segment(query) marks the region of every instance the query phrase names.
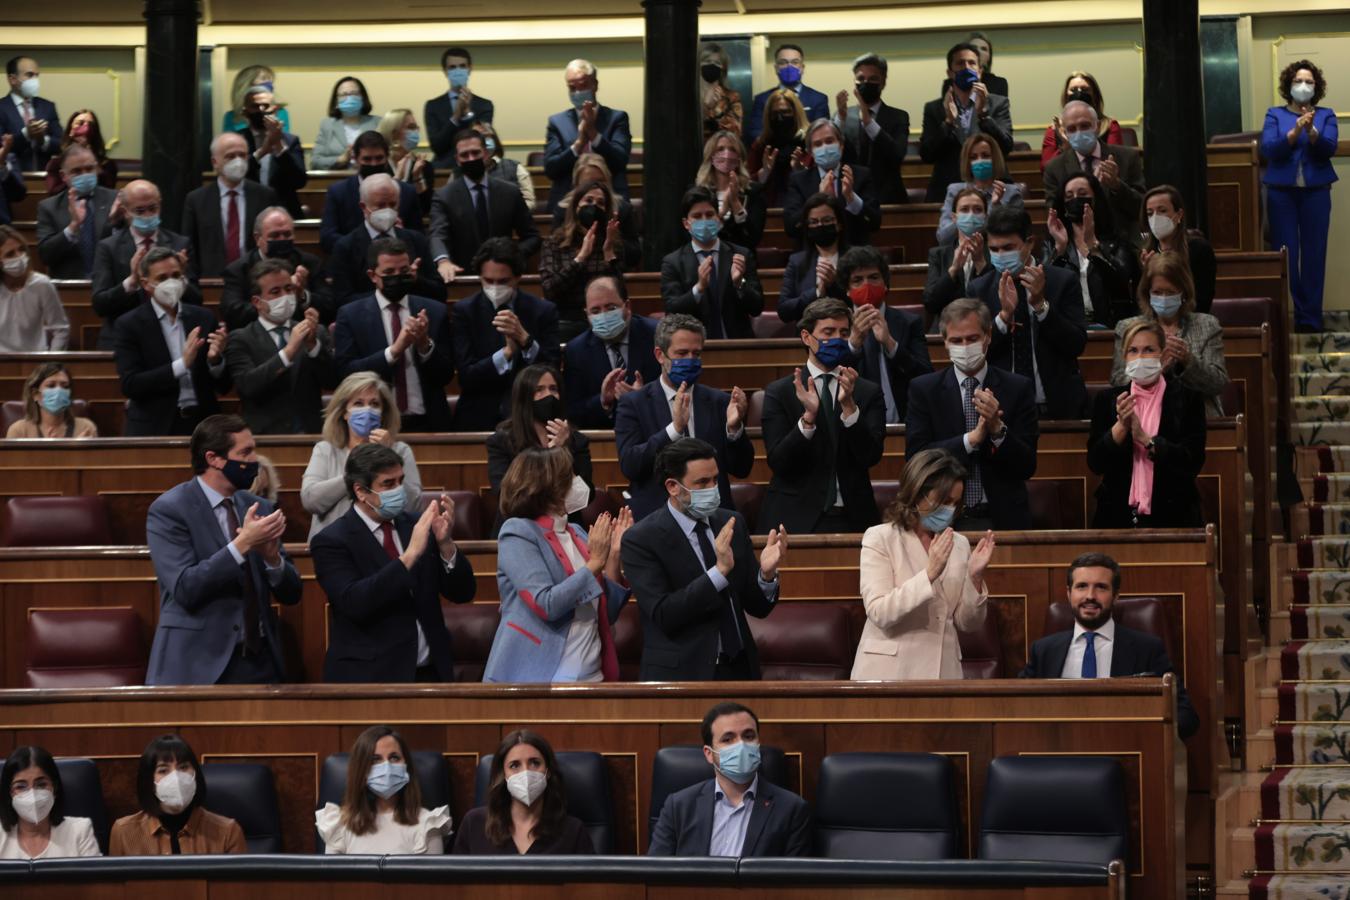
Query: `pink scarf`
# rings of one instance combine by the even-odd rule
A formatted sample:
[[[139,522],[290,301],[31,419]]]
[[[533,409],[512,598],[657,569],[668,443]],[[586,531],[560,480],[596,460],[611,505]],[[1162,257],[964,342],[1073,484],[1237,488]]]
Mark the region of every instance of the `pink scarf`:
[[[596,579],[600,586],[602,593],[597,606],[599,635],[601,640],[601,656],[602,676],[604,681],[618,681],[620,673],[616,648],[607,614],[606,578],[598,573]],[[543,530],[547,541],[564,569],[567,576],[571,576],[575,570],[557,535],[553,530],[553,521],[550,515],[544,514],[534,520]],[[586,540],[571,532],[569,527],[569,535],[584,561],[590,559]]]
[[[1131,486],[1129,494],[1129,504],[1136,509],[1138,515],[1150,515],[1154,476],[1154,462],[1150,457],[1144,445],[1134,441]],[[1166,388],[1166,380],[1161,374],[1152,386],[1144,386],[1137,382],[1131,382],[1130,393],[1134,400],[1134,410],[1142,428],[1146,433],[1156,435],[1160,420],[1163,398]]]

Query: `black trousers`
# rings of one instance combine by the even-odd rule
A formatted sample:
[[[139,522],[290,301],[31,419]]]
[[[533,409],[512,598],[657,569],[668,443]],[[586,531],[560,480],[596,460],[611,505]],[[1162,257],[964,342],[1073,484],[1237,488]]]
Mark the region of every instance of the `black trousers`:
[[[261,647],[253,653],[248,653],[242,643],[237,645],[226,668],[219,678],[216,684],[277,684],[283,681],[282,675],[278,670],[269,647],[265,641]]]

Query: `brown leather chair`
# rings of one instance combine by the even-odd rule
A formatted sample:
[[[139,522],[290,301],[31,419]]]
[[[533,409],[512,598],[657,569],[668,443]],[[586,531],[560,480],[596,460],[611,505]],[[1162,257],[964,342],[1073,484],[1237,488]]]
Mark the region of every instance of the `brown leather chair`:
[[[1278,312],[1271,298],[1261,297],[1227,298],[1215,297],[1210,311],[1224,327],[1255,327],[1268,322],[1275,324]]]
[[[887,511],[897,496],[899,484],[898,480],[873,480],[872,484],[875,501],[879,512],[884,519]]]
[[[453,500],[455,505],[452,535],[455,540],[484,540],[487,534],[484,528],[483,501],[476,492],[464,490],[441,491],[427,490],[419,496],[418,507],[418,515],[425,511],[432,501],[443,493]]]
[[[10,400],[0,404],[0,437],[6,434],[13,424],[25,418],[25,406],[24,401]],[[89,414],[86,401],[77,399],[71,401],[71,411],[73,416],[88,418]]]
[[[32,609],[29,614],[26,632],[26,686],[32,688],[100,688],[143,684],[148,661],[141,620],[132,608]]]
[[[1153,635],[1162,640],[1170,659],[1179,667],[1184,657],[1178,638],[1173,635],[1165,613],[1163,601],[1155,596],[1120,596],[1115,601],[1113,615],[1119,625],[1128,628]],[[1048,605],[1044,620],[1044,634],[1072,629],[1074,623],[1071,608],[1067,600],[1058,600]]]
[[[617,502],[611,493],[602,489],[596,489],[591,503],[580,513],[581,523],[584,527],[589,529],[603,513],[607,512],[612,516],[617,516],[623,504]]]
[[[762,417],[765,394],[763,390],[747,391],[748,407],[746,417],[746,426],[755,428],[762,427]]]
[[[642,638],[640,609],[635,601],[630,601],[624,606],[618,619],[613,625],[611,631],[615,644],[620,671],[620,681],[638,681],[643,643]]]
[[[771,247],[760,247],[755,250],[756,267],[762,273],[766,270],[783,269],[793,251],[785,248]]]
[[[986,679],[1003,677],[1003,657],[998,625],[999,619],[996,607],[991,603],[987,603],[984,621],[976,631],[968,632],[958,629],[958,636],[962,657],[961,662],[965,679]]]
[[[1060,492],[1061,483],[1054,480],[1034,479],[1027,482],[1032,528],[1036,530],[1060,530],[1068,527],[1064,522]],[[1074,527],[1083,527],[1081,523]]]
[[[737,511],[742,514],[751,533],[756,533],[760,510],[764,497],[764,489],[761,485],[751,482],[732,482],[730,486],[733,503]]]
[[[103,545],[112,544],[107,507],[101,496],[75,495],[71,496],[42,496],[14,497],[9,500],[6,509],[2,545],[10,547],[61,547]]]
[[[1136,148],[1139,146],[1138,141],[1138,137],[1136,129],[1132,127],[1121,127],[1121,146]]]
[[[456,682],[481,682],[498,626],[500,614],[499,607],[496,603],[478,603],[448,604],[442,603],[443,619],[450,634]]]
[[[843,604],[819,603],[780,603],[768,618],[747,618],[757,646],[763,680],[848,680],[856,648],[850,637],[848,613]]]
[[[796,325],[783,322],[775,312],[765,312],[752,318],[752,331],[755,338],[762,339],[773,339],[794,337],[798,333]]]

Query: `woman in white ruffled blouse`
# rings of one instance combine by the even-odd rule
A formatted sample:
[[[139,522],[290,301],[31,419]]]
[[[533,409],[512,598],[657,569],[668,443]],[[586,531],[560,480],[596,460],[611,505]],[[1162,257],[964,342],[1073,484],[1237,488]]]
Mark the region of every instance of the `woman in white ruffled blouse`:
[[[447,806],[429,810],[423,808],[412,757],[400,733],[387,726],[373,726],[359,736],[350,754],[345,794],[341,806],[329,803],[315,813],[316,826],[328,854],[373,854],[438,855],[444,852],[444,838],[451,830],[451,817]]]

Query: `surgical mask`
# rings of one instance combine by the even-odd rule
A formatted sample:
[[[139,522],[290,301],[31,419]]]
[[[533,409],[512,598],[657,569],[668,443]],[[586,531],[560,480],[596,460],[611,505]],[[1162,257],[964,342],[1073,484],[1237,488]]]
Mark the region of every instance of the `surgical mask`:
[[[161,282],[154,288],[153,299],[165,309],[171,310],[177,307],[187,285],[182,278],[170,278]]]
[[[410,292],[415,281],[411,274],[391,274],[381,278],[381,293],[392,302],[401,302]]]
[[[777,69],[777,73],[781,84],[788,87],[794,87],[801,82],[802,68],[788,64]]]
[[[535,770],[526,770],[507,777],[505,782],[509,795],[529,808],[543,794],[547,786],[548,778],[545,773]]]
[[[94,193],[98,183],[98,176],[94,173],[85,173],[73,176],[70,180],[71,189],[80,197],[88,197]]]
[[[406,150],[411,152],[419,145],[421,138],[420,131],[411,129],[404,132],[403,145]]]
[[[149,216],[134,216],[132,219],[132,226],[135,230],[143,235],[151,235],[160,227],[161,219],[159,215],[151,215]]]
[[[164,777],[155,784],[155,794],[165,812],[175,814],[184,810],[192,803],[197,787],[197,781],[195,773],[175,770]]]
[[[247,490],[255,482],[261,464],[256,460],[247,462],[227,458],[221,472],[234,488],[238,490]]]
[[[487,151],[491,154],[495,154],[497,150],[497,142],[493,137],[487,136],[483,136],[484,144]]]
[[[220,169],[221,174],[225,180],[232,183],[236,183],[241,181],[247,176],[249,164],[246,158],[238,157],[234,157],[224,162]]]
[[[35,98],[39,95],[40,89],[40,82],[38,76],[34,76],[21,82],[19,86],[20,94],[26,99],[30,100]]]
[[[467,160],[459,164],[460,172],[468,179],[476,182],[481,181],[486,171],[486,161],[482,158]]]
[[[1084,129],[1068,135],[1067,139],[1071,147],[1078,153],[1085,156],[1091,154],[1097,145],[1098,141],[1096,134],[1089,130]]]
[[[557,419],[563,418],[564,414],[562,400],[556,395],[550,394],[532,399],[532,415],[536,421],[544,423]]]
[[[959,232],[966,236],[970,236],[982,230],[985,226],[988,218],[982,213],[964,212],[966,213],[958,213],[956,217],[956,224]]]
[[[1169,319],[1175,317],[1179,311],[1182,304],[1182,294],[1150,294],[1150,305],[1157,316]]]
[[[880,99],[881,93],[881,85],[871,82],[860,82],[855,85],[861,101],[870,107]]]
[[[395,226],[398,215],[398,210],[391,208],[376,209],[370,213],[369,222],[372,228],[379,232],[387,232]]]
[[[365,438],[381,425],[382,415],[380,410],[370,407],[359,407],[350,411],[348,415],[348,425],[351,430],[360,437]]]
[[[806,231],[807,237],[813,246],[822,247],[834,246],[838,239],[838,228],[836,224],[830,224],[808,227]]]
[[[468,68],[459,67],[447,69],[447,77],[451,88],[457,91],[467,86],[470,76],[470,71]]]
[[[41,390],[41,407],[51,414],[58,414],[66,410],[71,404],[71,390],[66,387],[48,387]]]
[[[583,90],[581,91],[569,91],[569,97],[570,101],[575,109],[579,110],[588,102],[593,102],[595,98],[595,90]]]
[[[1315,85],[1300,82],[1292,85],[1290,91],[1292,99],[1301,104],[1306,104],[1311,100],[1315,92]],[[26,83],[25,81],[24,86],[30,83],[36,83],[37,79],[35,78]]]
[[[338,99],[337,108],[342,115],[348,117],[352,117],[360,114],[365,102],[361,96],[345,96]]]
[[[583,229],[588,230],[603,218],[603,211],[600,206],[593,204],[578,206],[575,215],[578,225]]]
[[[703,80],[710,84],[718,82],[722,74],[722,67],[714,62],[701,65],[700,73]]]
[[[594,314],[589,317],[590,326],[594,334],[602,340],[611,340],[622,335],[627,325],[623,309],[613,309]]]
[[[968,344],[958,345],[947,343],[946,347],[949,358],[954,366],[960,371],[966,374],[974,374],[985,364],[986,352],[983,344]]]
[[[737,784],[747,784],[752,781],[760,766],[761,752],[758,743],[739,742],[732,745],[719,748],[717,770],[725,777]]]
[[[1020,250],[1005,250],[1003,251],[990,251],[990,262],[999,273],[1017,274],[1023,267],[1022,255]]]
[[[838,143],[826,144],[812,149],[813,158],[819,169],[832,170],[838,166],[842,157],[842,149]]]
[[[878,306],[884,298],[887,292],[885,285],[872,282],[868,282],[849,289],[848,295],[855,305],[860,306],[866,305],[873,306]]]
[[[820,341],[815,352],[815,356],[820,365],[827,369],[833,369],[837,366],[852,361],[853,353],[847,339],[840,337],[836,337]]]
[[[669,382],[677,389],[683,384],[693,385],[698,379],[701,372],[701,359],[693,357],[670,359],[670,366],[667,375]]]
[[[720,488],[716,486],[705,488],[692,489],[680,484],[682,488],[689,493],[689,498],[685,506],[685,512],[689,517],[703,521],[707,521],[720,506],[721,502]]]
[[[296,298],[294,294],[289,294],[268,300],[268,319],[277,324],[282,324],[290,320],[296,308]]]
[[[47,818],[54,805],[54,794],[51,790],[43,789],[30,789],[11,796],[11,802],[16,815],[35,826]]]
[[[992,160],[984,159],[979,159],[970,161],[971,176],[974,180],[981,181],[992,179],[993,175],[993,164]]]
[[[375,512],[383,520],[392,520],[404,511],[406,500],[406,493],[402,484],[377,493],[380,499],[380,505]]]
[[[269,258],[288,258],[292,253],[294,249],[294,243],[293,239],[275,239],[266,241],[266,256]]]
[[[73,138],[87,138],[91,131],[91,126],[87,124],[81,124],[73,128],[70,133]]]
[[[689,229],[691,236],[700,243],[710,243],[716,239],[720,231],[721,225],[719,219],[699,219],[690,221]]]
[[[11,276],[18,276],[27,271],[29,260],[29,256],[25,253],[13,258],[4,260],[3,263],[3,269],[5,273]]]
[[[1162,368],[1161,359],[1156,357],[1139,357],[1127,362],[1124,369],[1126,377],[1131,381],[1145,386],[1153,384],[1161,374]]]
[[[514,295],[515,288],[507,284],[486,284],[481,287],[484,294],[489,300],[495,308],[499,309],[507,303]]]
[[[409,782],[406,765],[401,763],[382,762],[372,765],[367,775],[366,781],[368,789],[382,799],[389,799],[403,789]]]
[[[939,534],[950,526],[955,517],[955,505],[946,504],[938,507],[926,514],[921,515],[920,520],[921,525],[932,534]]]
[[[590,504],[590,486],[580,477],[575,474],[564,501],[564,509],[568,516],[581,512]]]
[[[953,82],[957,88],[963,91],[969,92],[980,79],[979,73],[975,70],[967,68],[957,72],[953,78]]]
[[[1154,237],[1161,241],[1167,239],[1175,232],[1177,224],[1171,217],[1161,214],[1156,214],[1148,217],[1149,228]]]

